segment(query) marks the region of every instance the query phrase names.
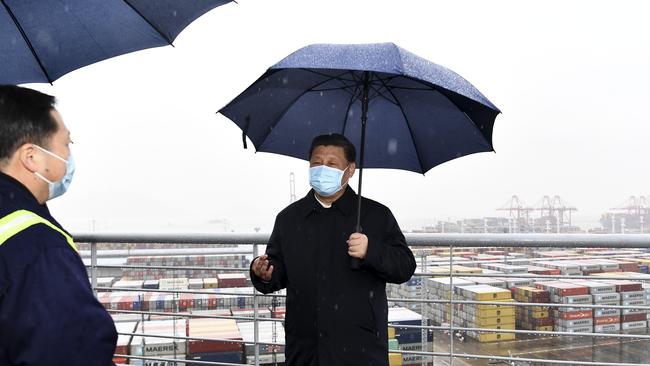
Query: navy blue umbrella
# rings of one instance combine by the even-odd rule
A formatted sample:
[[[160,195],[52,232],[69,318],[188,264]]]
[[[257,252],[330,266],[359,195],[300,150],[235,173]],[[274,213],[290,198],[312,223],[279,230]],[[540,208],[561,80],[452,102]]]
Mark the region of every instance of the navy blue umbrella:
[[[293,53],[272,67],[255,82],[220,111],[240,127],[244,135],[249,137],[258,151],[282,154],[307,160],[310,143],[315,136],[327,133],[341,133],[354,143],[359,153],[357,164],[359,171],[359,197],[361,193],[363,168],[392,168],[424,173],[436,165],[472,153],[493,151],[492,136],[494,121],[500,111],[472,85],[456,73],[413,54],[391,43],[346,45],[317,44],[305,47]],[[361,199],[359,201],[356,223],[360,223]]]
[[[17,84],[35,82],[52,82],[66,73],[87,65],[119,55],[143,49],[172,44],[179,33],[194,20],[208,11],[233,0],[7,0],[0,0],[0,84]]]

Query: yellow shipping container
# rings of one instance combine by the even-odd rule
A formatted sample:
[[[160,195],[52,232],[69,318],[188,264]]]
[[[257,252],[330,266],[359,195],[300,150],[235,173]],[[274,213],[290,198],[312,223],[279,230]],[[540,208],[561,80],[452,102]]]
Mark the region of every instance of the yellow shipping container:
[[[392,339],[395,338],[396,332],[395,333],[395,328],[391,327],[388,327],[388,339]]]
[[[483,328],[506,329],[514,329],[514,325],[516,321],[514,315],[509,317],[503,317],[481,318],[476,318],[468,320],[468,323],[472,323],[474,325],[479,328]],[[505,327],[502,328],[496,328],[501,325]],[[512,326],[512,328],[508,328],[507,326]]]
[[[515,310],[514,306],[508,307],[499,307],[498,309],[496,304],[494,308],[479,308],[475,310],[469,310],[467,311],[474,314],[478,317],[481,318],[504,317],[515,316]],[[483,306],[482,304],[478,306]]]
[[[508,290],[487,285],[475,285],[473,286],[465,286],[460,288],[460,291],[463,296],[472,300],[479,301],[504,300],[511,299],[512,293]]]
[[[389,353],[389,365],[392,366],[401,366],[403,365],[403,361],[402,354],[398,353]]]

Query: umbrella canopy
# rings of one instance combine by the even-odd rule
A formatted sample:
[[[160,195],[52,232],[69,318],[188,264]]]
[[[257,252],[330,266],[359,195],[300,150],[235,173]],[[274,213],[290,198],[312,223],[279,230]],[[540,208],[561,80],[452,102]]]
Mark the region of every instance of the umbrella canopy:
[[[52,82],[72,70],[119,55],[143,49],[172,44],[179,33],[193,21],[208,11],[233,0],[203,0],[199,1],[177,0],[0,0],[0,84],[17,84],[35,82]]]
[[[423,173],[441,163],[469,154],[493,150],[492,135],[494,120],[501,111],[467,81],[452,71],[415,55],[391,43],[346,45],[319,44],[302,48],[273,66],[254,83],[220,111],[242,129],[245,147],[247,135],[258,150],[291,156],[307,160],[311,141],[316,136],[328,133],[344,134],[360,152],[356,163],[359,170],[359,195],[356,230],[361,233],[361,192],[364,167],[401,169]],[[360,261],[351,257],[350,268],[360,269]]]
[[[455,158],[478,152],[492,151],[492,131],[495,118],[500,112],[483,94],[455,72],[419,57],[391,43],[346,45],[321,44],[308,46],[295,52],[272,67],[254,83],[219,112],[235,122],[251,140],[257,150],[307,159],[310,143],[315,136],[327,133],[341,133],[354,143],[360,152],[358,160],[365,156],[363,161],[356,161],[359,167],[400,169],[423,173],[435,166]],[[361,145],[362,133],[365,129],[367,142]]]

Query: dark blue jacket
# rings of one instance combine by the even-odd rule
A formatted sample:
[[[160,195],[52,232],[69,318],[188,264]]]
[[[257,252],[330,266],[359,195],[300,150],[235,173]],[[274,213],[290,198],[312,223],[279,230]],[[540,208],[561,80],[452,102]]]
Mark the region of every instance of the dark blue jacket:
[[[260,292],[267,293],[286,288],[287,292],[285,325],[287,365],[316,366],[388,366],[387,313],[386,283],[402,283],[408,281],[415,271],[415,260],[393,215],[387,207],[377,202],[362,198],[361,226],[368,239],[368,250],[360,270],[351,270],[346,241],[355,230],[358,195],[348,186],[345,192],[329,209],[324,209],[315,199],[313,189],[302,199],[292,204],[279,213],[266,250],[274,270],[270,283],[263,282],[251,272],[251,281]]]
[[[67,242],[62,234],[43,224],[37,224],[20,232],[0,246],[0,366],[11,365],[65,365],[104,366],[111,365],[117,339],[116,329],[110,316],[93,295],[86,270],[80,257]],[[46,205],[40,205],[32,194],[21,183],[0,172],[0,218],[20,209],[31,211],[61,228],[60,224],[52,217]]]

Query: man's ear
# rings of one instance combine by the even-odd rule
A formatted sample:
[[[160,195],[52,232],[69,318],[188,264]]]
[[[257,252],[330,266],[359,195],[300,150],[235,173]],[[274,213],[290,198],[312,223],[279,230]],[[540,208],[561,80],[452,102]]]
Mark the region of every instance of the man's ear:
[[[350,179],[354,174],[356,170],[356,164],[355,162],[351,162],[348,168],[347,174],[348,172],[348,179]]]
[[[36,172],[40,163],[41,155],[36,153],[36,149],[33,144],[24,144],[16,150],[13,158],[17,159],[19,164],[20,164],[27,170],[31,172]]]

